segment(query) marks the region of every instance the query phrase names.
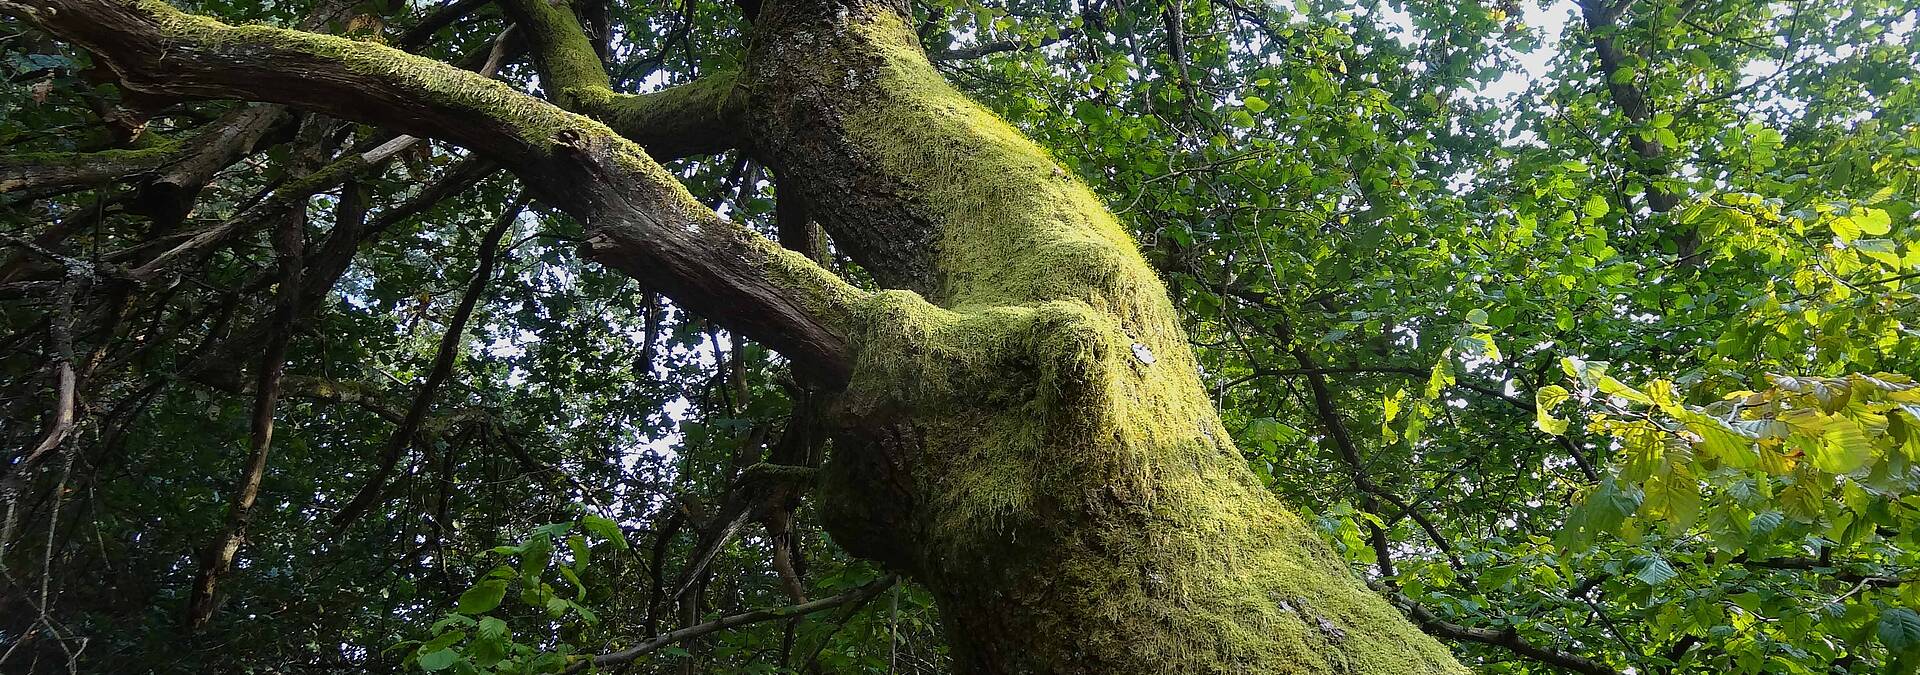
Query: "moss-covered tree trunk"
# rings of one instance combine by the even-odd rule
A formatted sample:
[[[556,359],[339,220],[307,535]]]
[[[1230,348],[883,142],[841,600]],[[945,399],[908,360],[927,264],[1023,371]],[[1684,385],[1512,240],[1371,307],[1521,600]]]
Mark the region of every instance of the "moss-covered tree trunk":
[[[1126,232],[1090,190],[1019,132],[955,91],[929,66],[900,8],[874,1],[853,4],[792,0],[770,6],[757,23],[761,38],[745,75],[751,138],[783,180],[797,182],[813,216],[889,289],[866,302],[853,341],[854,365],[821,503],[835,538],[856,553],[905,570],[934,591],[964,673],[1441,673],[1461,670],[1445,650],[1350,576],[1343,562],[1255,480],[1203,392],[1192,353],[1165,290]]]
[[[589,224],[588,255],[787,355],[808,379],[837,394],[835,441],[817,498],[834,538],[850,551],[903,571],[936,593],[961,670],[967,673],[1348,673],[1372,675],[1462,672],[1448,652],[1361,584],[1313,533],[1254,479],[1201,389],[1192,355],[1165,290],[1122,227],[1092,192],[1023,135],[943,82],[923,56],[903,6],[876,0],[778,0],[760,9],[745,72],[647,96],[615,94],[565,2],[504,0],[533,49],[553,106],[479,77],[373,44],[189,18],[153,0],[21,0],[0,5],[100,55],[133,89],[179,96],[236,97],[287,104],[460,143],[514,170],[539,198]],[[783,199],[798,194],[835,243],[890,291],[866,292],[698,205],[653,159],[738,146],[775,168]]]

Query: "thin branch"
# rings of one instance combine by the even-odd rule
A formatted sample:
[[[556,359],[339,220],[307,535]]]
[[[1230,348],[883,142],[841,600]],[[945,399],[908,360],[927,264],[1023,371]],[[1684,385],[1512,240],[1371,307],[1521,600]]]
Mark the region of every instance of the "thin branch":
[[[524,194],[511,202],[483,236],[480,244],[477,264],[463,295],[440,341],[428,375],[413,400],[404,419],[389,438],[380,457],[380,463],[373,474],[341,511],[336,514],[331,523],[332,534],[336,536],[375,506],[404,451],[430,409],[439,387],[449,377],[469,320],[493,272],[501,239],[516,222],[527,202]]]
[[[489,4],[493,0],[456,0],[439,6],[400,35],[395,44],[409,51],[415,51],[427,45],[437,31],[456,22]]]
[[[627,663],[673,643],[751,623],[805,615],[853,603],[864,603],[897,583],[897,577],[889,576],[841,594],[805,603],[778,608],[758,610],[725,617],[709,622],[665,633],[626,650],[605,654],[574,662],[567,668],[566,673],[576,673],[591,667],[602,667]]]
[[[1513,629],[1497,630],[1466,626],[1446,621],[1433,612],[1383,584],[1375,582],[1373,587],[1407,612],[1426,632],[1440,637],[1501,647],[1526,658],[1586,675],[1623,675],[1622,673],[1600,662],[1563,650],[1537,645],[1521,637]]]
[[[1078,37],[1082,33],[1078,28],[1067,28],[1062,30],[1055,36],[1045,38],[1036,43],[1023,39],[1012,39],[983,43],[967,47],[955,48],[929,54],[927,60],[935,62],[955,61],[976,59],[995,54],[1017,51],[1023,51],[1042,48]]]
[[[53,354],[50,366],[56,375],[55,401],[47,429],[38,442],[10,467],[4,484],[0,484],[0,499],[12,503],[18,486],[29,470],[60,446],[74,428],[77,406],[77,381],[73,340],[74,300],[81,286],[91,284],[95,278],[94,268],[83,261],[57,254],[26,240],[0,235],[0,242],[10,243],[54,260],[63,266],[65,276],[55,292],[53,314],[47,321],[47,331]]]
[[[300,313],[301,279],[304,272],[304,228],[307,214],[305,208],[295,208],[279,215],[280,222],[273,239],[280,269],[274,309],[257,376],[254,408],[251,420],[249,455],[231,499],[224,531],[203,556],[188,607],[186,623],[189,630],[197,629],[210,621],[217,608],[218,583],[229,572],[246,535],[267,463],[286,358],[295,319]]]

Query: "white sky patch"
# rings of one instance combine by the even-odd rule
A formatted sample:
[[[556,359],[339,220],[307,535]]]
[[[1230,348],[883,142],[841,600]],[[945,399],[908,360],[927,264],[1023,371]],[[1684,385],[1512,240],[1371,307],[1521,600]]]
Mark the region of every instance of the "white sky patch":
[[[1523,22],[1528,28],[1539,31],[1542,35],[1541,43],[1532,51],[1512,53],[1520,69],[1510,71],[1474,93],[1503,101],[1513,101],[1534,82],[1544,79],[1549,75],[1552,61],[1560,55],[1562,39],[1569,23],[1577,16],[1578,8],[1572,0],[1558,0],[1545,8],[1540,7],[1533,3],[1523,3]]]

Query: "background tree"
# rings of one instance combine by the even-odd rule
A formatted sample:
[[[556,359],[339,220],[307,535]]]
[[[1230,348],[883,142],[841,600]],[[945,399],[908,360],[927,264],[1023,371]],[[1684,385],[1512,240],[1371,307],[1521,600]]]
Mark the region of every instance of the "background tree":
[[[1327,597],[1253,591],[1257,565],[1223,577],[1157,578],[1155,520],[1215,525],[1211,540],[1289,552],[1315,549],[1284,526],[1221,538],[1238,520],[1159,506],[1139,521],[1064,506],[1133,503],[1185,476],[1284,519],[1270,490],[1422,629],[1479,672],[1884,672],[1912,668],[1920,633],[1914,593],[1914,10],[1899,3],[929,3],[851,15],[753,3],[193,4],[182,9],[376,42],[492,76],[504,87],[425,63],[261,29],[141,21],[160,6],[108,2],[1,3],[10,88],[0,92],[0,435],[7,439],[4,615],[5,669],[562,669],[576,653],[645,670],[940,672],[1018,666],[993,649],[1110,672],[1160,646],[1022,644],[997,626],[1154,631],[1099,619],[1125,594],[1064,593],[1066,605],[1019,599],[1045,596],[1034,580],[1132,579],[1243,598],[1276,630],[1235,636],[1236,618],[1157,631],[1229,655],[1293,646],[1363,663],[1382,634],[1401,635],[1391,612],[1353,593],[1379,624],[1331,609]],[[915,457],[863,469],[901,476],[906,505],[852,473],[804,468],[833,459]],[[1051,154],[1038,154],[918,64],[914,42],[937,71]],[[901,15],[907,22],[872,35],[812,29]],[[513,90],[604,121],[644,151]],[[994,439],[1010,456],[967,454],[943,439]],[[1228,458],[1151,439],[1215,437]],[[1046,433],[1006,410],[1056,412]],[[970,255],[956,255],[948,224],[967,222]],[[1130,484],[1125,467],[1172,467]],[[1168,448],[1105,465],[1122,448]],[[889,438],[904,418],[928,435]],[[1135,570],[1075,561],[1138,559]]]

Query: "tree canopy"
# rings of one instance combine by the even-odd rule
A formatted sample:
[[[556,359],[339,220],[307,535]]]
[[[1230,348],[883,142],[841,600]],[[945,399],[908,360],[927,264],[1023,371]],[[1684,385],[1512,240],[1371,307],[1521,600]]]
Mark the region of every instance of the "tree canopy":
[[[1037,142],[1109,204],[1170,290],[1221,418],[1260,481],[1306,517],[1372,587],[1479,673],[1876,673],[1920,670],[1920,70],[1920,9],[1892,0],[1479,2],[916,0],[910,6],[926,56],[953,84]],[[416,670],[538,673],[626,663],[637,672],[947,672],[952,662],[932,594],[840,549],[788,466],[820,463],[813,373],[704,314],[591,260],[590,229],[471,149],[277,104],[192,100],[135,91],[95,55],[22,19],[0,29],[0,315],[1,670],[27,672]],[[175,6],[224,21],[333,33],[434,58],[552,100],[585,96],[536,70],[539,24],[497,2],[193,0]],[[554,1],[587,28],[612,93],[650,93],[740,70],[762,0]],[[825,235],[782,216],[779,178],[745,151],[704,146],[700,119],[647,147],[705,206],[810,256],[866,290],[886,286]],[[259,459],[258,486],[234,481]],[[207,571],[223,547],[232,570]]]

